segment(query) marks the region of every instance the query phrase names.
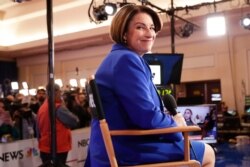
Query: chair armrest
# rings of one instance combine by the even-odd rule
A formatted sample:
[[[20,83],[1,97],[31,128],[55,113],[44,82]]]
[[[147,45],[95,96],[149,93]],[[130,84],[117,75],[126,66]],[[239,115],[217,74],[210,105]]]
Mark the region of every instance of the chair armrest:
[[[108,126],[105,119],[101,120],[100,121],[100,126],[103,134],[103,138],[110,138],[110,140],[104,140],[106,145],[112,145],[110,136],[129,136],[134,135],[132,136],[147,135],[164,134],[171,133],[182,132],[184,136],[184,160],[186,161],[190,161],[190,149],[189,147],[190,143],[188,139],[188,133],[194,131],[200,131],[201,129],[200,127],[196,126],[184,126],[172,127],[156,129],[144,130],[109,130]],[[114,154],[113,151],[112,154]]]
[[[110,130],[110,134],[113,136],[126,135],[133,135],[137,136],[142,135],[148,135],[163,134],[172,133],[181,132],[185,132],[200,131],[201,129],[200,127],[196,126],[183,126],[179,127],[172,127],[156,129],[144,130]]]

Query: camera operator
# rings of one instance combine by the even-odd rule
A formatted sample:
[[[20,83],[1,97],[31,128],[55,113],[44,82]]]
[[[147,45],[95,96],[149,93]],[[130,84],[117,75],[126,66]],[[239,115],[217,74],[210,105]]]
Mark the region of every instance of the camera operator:
[[[19,106],[15,111],[13,115],[14,125],[19,132],[20,136],[20,139],[27,139],[31,138],[36,137],[36,114],[33,113],[29,106],[30,104],[30,98],[29,96],[25,96],[22,100],[21,104]]]

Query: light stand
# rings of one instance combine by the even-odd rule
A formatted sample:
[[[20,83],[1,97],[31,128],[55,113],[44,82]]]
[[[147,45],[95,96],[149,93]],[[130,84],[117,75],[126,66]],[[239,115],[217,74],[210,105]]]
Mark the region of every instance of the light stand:
[[[48,89],[49,87],[48,92],[49,109],[51,128],[51,151],[50,149],[51,157],[51,163],[53,164],[47,164],[45,165],[52,166],[57,166],[56,151],[57,153],[56,146],[56,118],[55,107],[54,100],[55,102],[54,85],[54,50],[53,31],[53,0],[47,0],[47,22],[48,42]]]

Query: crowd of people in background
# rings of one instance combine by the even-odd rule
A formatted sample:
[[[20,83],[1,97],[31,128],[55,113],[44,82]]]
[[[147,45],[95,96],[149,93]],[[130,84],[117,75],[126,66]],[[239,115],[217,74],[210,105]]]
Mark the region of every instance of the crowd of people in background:
[[[40,106],[43,104],[47,97],[47,93],[45,88],[40,88],[42,89],[38,89],[35,96],[25,96],[19,93],[14,94],[10,94],[0,99],[0,136],[1,142],[10,142],[10,141],[26,139],[37,137],[37,116]],[[73,88],[75,89],[66,90],[62,92],[62,98],[65,104],[69,111],[76,115],[80,121],[78,126],[73,128],[72,129],[84,128],[90,125],[91,116],[88,107],[88,100],[85,91],[78,88]]]

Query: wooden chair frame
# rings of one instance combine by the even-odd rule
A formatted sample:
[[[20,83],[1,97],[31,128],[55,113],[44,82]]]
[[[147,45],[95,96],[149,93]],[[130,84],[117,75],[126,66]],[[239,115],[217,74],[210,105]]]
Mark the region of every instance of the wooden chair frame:
[[[87,90],[90,98],[89,100],[90,100],[93,106],[90,105],[90,107],[95,108],[95,116],[99,119],[100,127],[105,146],[109,159],[111,167],[118,167],[118,165],[117,161],[112,142],[112,136],[136,136],[147,135],[164,134],[171,133],[182,132],[184,136],[184,160],[169,162],[156,163],[150,164],[140,165],[128,166],[131,167],[173,167],[182,166],[199,167],[201,166],[199,162],[199,161],[190,159],[190,149],[189,132],[198,131],[202,130],[197,126],[176,127],[166,128],[157,129],[145,130],[110,130],[106,121],[105,118],[98,90],[96,83],[94,79],[89,80],[89,90]]]

